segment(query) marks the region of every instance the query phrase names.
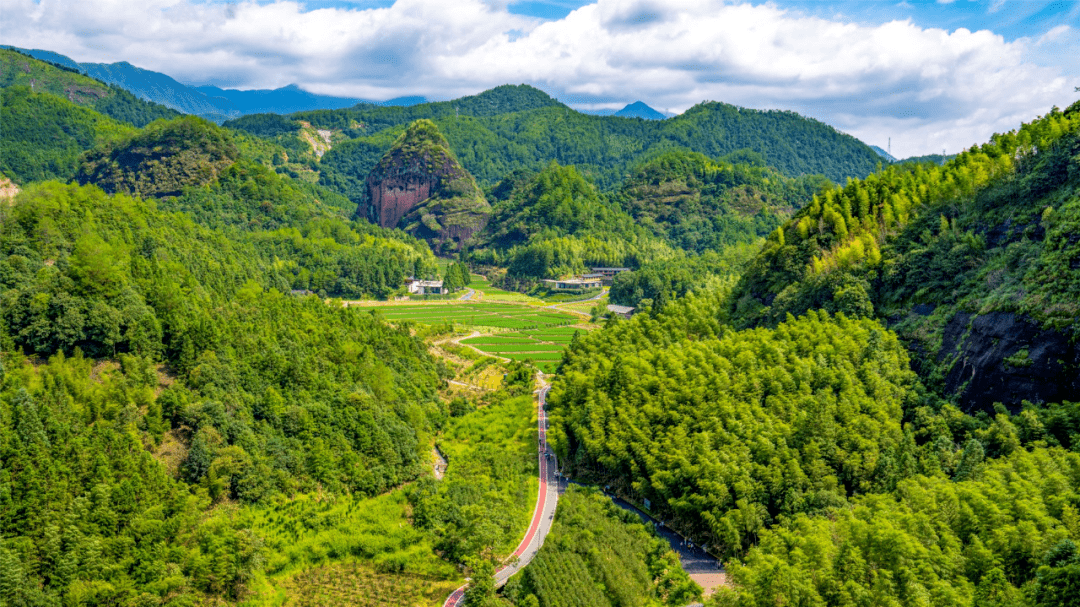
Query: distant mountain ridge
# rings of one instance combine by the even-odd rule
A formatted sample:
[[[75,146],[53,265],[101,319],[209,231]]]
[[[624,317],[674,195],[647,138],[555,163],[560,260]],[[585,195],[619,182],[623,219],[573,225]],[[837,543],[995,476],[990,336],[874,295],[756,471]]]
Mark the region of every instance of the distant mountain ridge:
[[[654,109],[641,101],[637,101],[629,104],[622,109],[614,113],[615,116],[624,117],[634,117],[652,120],[662,120],[668,117],[664,114]]]
[[[122,87],[141,99],[156,102],[183,113],[196,115],[218,122],[254,113],[272,113],[285,114],[310,110],[347,108],[359,104],[395,106],[408,106],[426,102],[425,98],[416,96],[396,98],[382,102],[353,98],[320,95],[305,91],[295,84],[276,89],[248,90],[224,89],[214,86],[193,87],[181,83],[166,74],[137,67],[125,61],[114,63],[80,63],[62,54],[42,49],[25,49],[1,44],[0,47],[17,51],[35,58],[77,70],[100,81]]]
[[[661,112],[640,101],[636,101],[625,106],[619,110],[604,109],[594,110],[578,110],[580,113],[599,116],[636,117],[651,120],[661,120],[675,116],[675,114]]]
[[[899,160],[893,156],[881,147],[874,145],[868,146],[873,150],[880,156],[886,160],[890,162],[896,162]]]

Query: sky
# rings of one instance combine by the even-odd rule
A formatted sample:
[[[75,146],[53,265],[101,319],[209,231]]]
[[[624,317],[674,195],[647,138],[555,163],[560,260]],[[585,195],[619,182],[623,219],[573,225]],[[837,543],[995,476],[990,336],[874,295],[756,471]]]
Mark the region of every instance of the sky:
[[[191,84],[212,84],[228,88],[274,88],[294,83],[311,92],[378,100],[417,95],[438,101],[473,94],[501,84],[529,83],[578,109],[617,109],[638,99],[661,111],[679,113],[702,101],[721,101],[749,108],[792,110],[840,129],[902,157],[960,150],[1080,98],[1080,0],[774,0],[770,2],[718,0],[395,0],[221,1],[207,0],[0,0],[0,43],[59,52],[81,62],[129,62]]]

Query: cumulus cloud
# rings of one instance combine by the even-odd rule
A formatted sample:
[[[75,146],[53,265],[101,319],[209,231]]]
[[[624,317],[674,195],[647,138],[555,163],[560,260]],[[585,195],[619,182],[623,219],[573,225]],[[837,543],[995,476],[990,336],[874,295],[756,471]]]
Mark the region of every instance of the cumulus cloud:
[[[368,9],[328,8],[309,10],[295,2],[204,4],[189,0],[145,0],[137,4],[112,0],[48,1],[0,0],[4,18],[3,43],[54,50],[82,61],[126,61],[185,80],[253,89],[296,83],[314,92],[381,99],[404,95],[451,98],[505,83],[528,82],[578,106],[616,107],[639,98],[659,109],[679,112],[703,100],[723,101],[748,107],[790,109],[823,120],[870,143],[882,144],[892,136],[894,154],[905,155],[960,149],[1069,101],[1073,88],[1058,68],[1041,67],[1027,59],[1032,49],[1072,38],[1069,26],[1057,27],[1038,40],[1009,41],[989,31],[924,29],[907,20],[871,25],[808,16],[768,4],[755,6],[712,0],[604,0],[579,8],[560,20],[546,21],[510,14],[505,1],[399,0],[389,7]]]

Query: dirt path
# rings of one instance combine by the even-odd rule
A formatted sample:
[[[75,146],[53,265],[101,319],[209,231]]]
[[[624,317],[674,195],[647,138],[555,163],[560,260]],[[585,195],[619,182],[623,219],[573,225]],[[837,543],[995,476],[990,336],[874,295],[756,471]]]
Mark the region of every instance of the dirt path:
[[[436,445],[432,447],[434,458],[434,462],[433,473],[436,480],[442,480],[448,465],[447,461]]]

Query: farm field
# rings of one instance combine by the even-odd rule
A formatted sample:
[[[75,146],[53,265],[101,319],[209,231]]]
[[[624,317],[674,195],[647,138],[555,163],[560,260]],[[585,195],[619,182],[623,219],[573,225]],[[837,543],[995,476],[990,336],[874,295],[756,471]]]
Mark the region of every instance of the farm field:
[[[527,330],[566,326],[578,322],[578,318],[571,314],[550,310],[541,310],[520,305],[493,303],[420,304],[409,304],[376,306],[369,308],[376,311],[390,321],[411,321],[426,324],[455,323],[466,327],[496,329]]]
[[[545,302],[535,298],[494,288],[484,277],[473,275],[469,287],[478,291],[478,295],[472,301],[388,302],[353,302],[348,305],[364,310],[376,311],[387,320],[393,322],[412,322],[429,325],[454,324],[468,330],[479,331],[482,335],[460,340],[460,343],[488,355],[514,360],[532,360],[539,369],[546,373],[554,372],[561,357],[561,352],[572,340],[575,333],[588,331],[579,324],[584,320],[581,316],[559,309],[544,307]]]

